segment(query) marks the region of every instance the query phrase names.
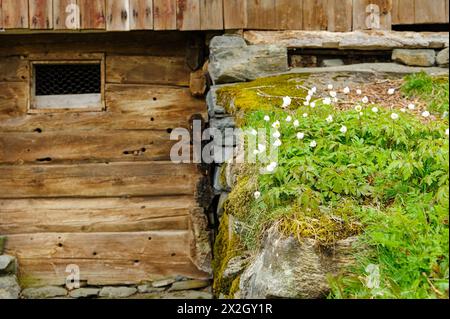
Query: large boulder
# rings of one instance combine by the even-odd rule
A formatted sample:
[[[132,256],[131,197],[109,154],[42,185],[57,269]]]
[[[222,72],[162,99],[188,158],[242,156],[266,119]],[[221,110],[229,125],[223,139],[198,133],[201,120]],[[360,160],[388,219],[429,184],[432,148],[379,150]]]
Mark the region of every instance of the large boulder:
[[[9,275],[11,276],[6,276],[0,277],[0,299],[17,299],[19,298],[20,290],[21,290],[16,277],[15,275]]]
[[[412,66],[416,66],[429,67],[434,65],[436,61],[436,52],[431,49],[420,49],[416,50],[402,49],[397,49],[393,51],[392,60],[407,65]]]
[[[449,49],[448,47],[443,50],[440,51],[437,55],[436,60],[437,64],[441,67],[448,67],[449,65]]]
[[[352,254],[353,250],[352,244],[356,241],[356,237],[340,241],[330,250],[320,248],[314,239],[304,239],[302,243],[293,237],[285,238],[273,228],[269,232],[262,249],[250,265],[241,276],[239,296],[244,299],[263,299],[278,298],[311,299],[324,298],[329,292],[328,275],[337,273],[353,262]]]
[[[209,72],[212,79],[215,84],[239,82],[243,82],[263,77],[282,72],[288,71],[288,58],[287,49],[276,45],[260,45],[248,46],[242,38],[237,36],[217,36],[212,39],[210,45],[210,55]]]

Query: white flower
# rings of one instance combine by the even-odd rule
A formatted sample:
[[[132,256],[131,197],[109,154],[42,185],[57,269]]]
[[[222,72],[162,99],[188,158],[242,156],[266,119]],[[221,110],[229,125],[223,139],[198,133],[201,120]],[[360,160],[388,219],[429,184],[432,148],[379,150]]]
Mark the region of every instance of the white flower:
[[[288,96],[287,96],[283,98],[283,103],[282,108],[286,108],[291,105],[292,101],[292,99]]]
[[[273,137],[278,139],[279,138],[281,137],[281,133],[279,131],[275,131],[273,135]]]
[[[338,98],[337,97],[333,99],[336,104],[338,102]]]
[[[266,146],[262,144],[258,144],[258,149],[260,153],[261,151],[261,153],[265,151],[266,150]]]
[[[415,104],[412,104],[412,103],[408,105],[408,109],[413,110],[415,109]]]
[[[406,109],[405,108],[401,108],[400,110],[402,113],[406,113]]]
[[[312,93],[316,93],[317,92],[317,88],[316,87],[312,87],[311,90]]]
[[[310,102],[309,101],[313,98],[312,97],[311,95],[307,95],[306,97],[306,101]]]
[[[344,95],[345,94],[349,94],[350,92],[350,88],[349,87],[345,87],[343,90]]]
[[[316,107],[316,103],[315,102],[311,102],[310,105],[311,108],[315,108]]]
[[[261,193],[258,191],[257,190],[254,194],[255,199],[259,199],[261,197]]]
[[[304,118],[307,118],[308,116],[307,112],[306,114],[305,112],[303,115]]]
[[[278,164],[275,162],[273,162],[269,164],[266,168],[267,171],[269,172],[273,172],[277,166]]]
[[[259,151],[255,149],[254,151],[253,149],[253,155],[258,155],[259,153]]]
[[[280,123],[281,122],[277,121],[273,123],[272,126],[274,128],[279,128],[280,127]]]
[[[277,139],[274,143],[273,145],[276,147],[278,147],[282,145],[282,144],[281,140]]]
[[[286,121],[287,122],[291,122],[292,121],[292,117],[291,116],[287,116]]]
[[[301,140],[304,139],[305,135],[305,134],[300,132],[298,133],[297,134],[297,139]]]
[[[445,132],[446,135],[449,136],[449,128],[447,128]]]
[[[372,110],[372,112],[377,113],[378,113],[379,109],[377,107],[373,107]]]
[[[357,112],[361,112],[362,110],[362,106],[361,105],[357,105],[356,104],[355,109]]]
[[[313,140],[312,142],[311,140],[310,146],[311,148],[315,148],[317,146],[317,142]]]
[[[363,103],[366,104],[370,101],[369,100],[367,96],[364,96],[364,98],[362,100]]]
[[[314,95],[314,92],[312,90],[308,90],[308,96],[310,96]]]
[[[305,106],[309,106],[309,102],[307,101],[306,101],[302,104]]]
[[[293,126],[295,127],[298,127],[300,124],[298,120],[296,120],[293,122]]]
[[[328,105],[330,105],[332,103],[331,99],[327,97],[327,99],[326,97],[323,101],[323,104]]]
[[[427,118],[431,115],[430,112],[426,111],[425,110],[422,114],[423,117]]]
[[[333,121],[333,117],[334,116],[330,115],[326,118],[326,120],[328,123],[332,123]]]
[[[270,117],[267,115],[265,116],[264,117],[264,121],[269,122],[270,121]]]
[[[390,95],[394,95],[395,93],[395,89],[394,88],[390,88],[388,91],[389,96]]]
[[[257,131],[254,129],[253,128],[250,132],[251,135],[256,136],[257,135]]]
[[[337,96],[337,92],[333,91],[330,91],[330,95],[332,98],[336,98]]]
[[[357,95],[361,95],[362,94],[362,90],[361,89],[357,89],[356,91]]]
[[[341,127],[340,132],[344,134],[347,133],[348,130],[346,126],[345,125]]]
[[[333,85],[331,84],[328,85],[328,90],[332,90],[333,89]]]
[[[392,113],[391,116],[392,120],[396,120],[399,119],[399,115],[396,113]]]

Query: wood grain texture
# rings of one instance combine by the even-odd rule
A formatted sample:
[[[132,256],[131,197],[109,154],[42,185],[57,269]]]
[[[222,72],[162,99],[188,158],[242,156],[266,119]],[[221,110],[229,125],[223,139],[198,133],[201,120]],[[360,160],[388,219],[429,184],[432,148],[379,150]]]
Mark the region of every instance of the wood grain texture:
[[[221,30],[224,28],[223,17],[223,0],[200,0],[200,12],[201,30]]]
[[[353,0],[353,30],[365,30],[369,29],[367,25],[367,20],[370,14],[367,10],[369,5],[375,5],[379,10],[379,18],[380,16],[379,24],[379,29],[386,30],[390,30],[392,27],[392,0]]]
[[[407,24],[414,24],[415,18],[415,0],[393,0],[392,9],[392,23],[396,25]]]
[[[28,0],[2,0],[2,9],[3,29],[24,29],[29,27],[28,6]]]
[[[275,13],[275,0],[247,0],[247,28],[252,29],[277,29],[277,18]]]
[[[303,30],[327,30],[328,26],[328,11],[327,4],[328,6],[327,0],[311,0],[307,1],[304,1],[303,6]]]
[[[153,0],[130,0],[130,15],[131,13],[130,28],[132,30],[153,30]]]
[[[3,16],[2,5],[2,1],[4,0],[0,0],[0,30],[3,30]]]
[[[143,84],[164,84],[184,86],[189,86],[190,70],[186,63],[185,58],[177,57],[165,57],[143,56],[107,56],[106,62],[107,82],[112,83]]]
[[[81,17],[79,10],[74,10],[78,4],[78,0],[53,0],[53,15],[54,21],[53,25],[55,30],[68,30],[72,29],[75,30],[80,29]]]
[[[29,17],[30,29],[41,29],[39,30],[52,29],[53,27],[53,4],[52,0],[29,0]]]
[[[237,0],[223,0],[224,14],[224,29],[243,29],[247,27],[247,1]]]
[[[0,82],[27,82],[29,78],[29,69],[28,60],[23,57],[19,56],[7,56],[9,57],[0,58]]]
[[[29,93],[28,84],[25,82],[0,82],[0,116],[16,116],[27,113],[28,97]]]
[[[0,166],[0,198],[75,197],[109,197],[132,196],[138,197],[147,196],[195,195],[201,175],[195,165],[181,165],[165,162],[128,162],[126,163],[94,164],[66,165],[37,165],[15,166]]]
[[[53,163],[87,161],[92,162],[137,161],[170,160],[170,151],[176,141],[170,141],[170,133],[163,131],[85,131],[81,132],[73,131],[59,131],[61,132],[23,133],[0,133],[0,164],[25,163]]]
[[[177,29],[184,31],[191,30],[197,30],[201,29],[200,16],[200,0],[177,0]]]
[[[415,0],[415,24],[434,23],[444,23],[447,21],[446,14],[446,0],[431,0],[433,1],[425,0]]]
[[[328,31],[335,32],[349,32],[352,30],[353,16],[352,17],[353,9],[353,0],[328,0]]]
[[[177,9],[176,0],[153,0],[154,16],[154,30],[177,30]]]
[[[130,11],[129,0],[106,0],[106,16],[107,14],[106,23],[106,29],[109,31],[125,31],[130,30]]]
[[[304,0],[276,0],[276,5],[277,25],[278,29],[287,30],[303,30],[303,6]]]
[[[106,27],[106,4],[105,0],[78,0],[80,8],[81,20],[81,29],[86,30],[104,30]]]

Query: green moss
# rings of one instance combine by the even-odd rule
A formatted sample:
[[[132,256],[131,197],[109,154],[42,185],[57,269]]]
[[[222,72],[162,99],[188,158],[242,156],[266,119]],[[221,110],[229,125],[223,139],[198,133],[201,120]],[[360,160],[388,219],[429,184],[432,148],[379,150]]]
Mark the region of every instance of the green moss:
[[[227,297],[229,299],[233,299],[235,298],[235,294],[239,291],[239,287],[240,283],[241,275],[238,275],[232,282],[230,288],[229,293]]]
[[[18,278],[18,282],[21,288],[23,289],[31,287],[35,287],[40,286],[41,282],[40,280],[29,275],[19,275]]]
[[[226,188],[227,186],[226,173],[227,165],[225,162],[220,168],[219,180],[221,185]]]
[[[212,264],[214,275],[214,280],[213,287],[214,293],[217,297],[220,295],[229,296],[233,282],[236,278],[231,278],[226,280],[223,278],[223,274],[230,260],[235,257],[240,255],[242,251],[242,246],[237,235],[230,234],[229,216],[225,213],[222,218],[217,237],[214,246],[214,258]]]
[[[225,209],[231,214],[239,218],[246,216],[252,205],[253,201],[253,195],[257,188],[257,183],[256,176],[248,175],[245,174],[238,177],[237,181],[225,204]]]

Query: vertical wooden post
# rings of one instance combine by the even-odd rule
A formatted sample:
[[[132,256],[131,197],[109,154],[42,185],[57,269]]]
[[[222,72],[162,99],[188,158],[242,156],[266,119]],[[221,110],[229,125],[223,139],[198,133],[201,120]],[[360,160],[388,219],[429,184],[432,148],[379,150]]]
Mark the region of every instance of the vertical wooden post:
[[[242,29],[247,27],[247,0],[223,0],[224,8],[224,29]]]
[[[277,29],[288,30],[299,30],[303,29],[303,6],[304,0],[276,0],[276,7]]]
[[[3,29],[20,29],[29,28],[28,5],[28,0],[2,0],[2,9]]]
[[[177,12],[176,7],[176,0],[153,0],[154,6],[153,5],[154,10],[154,30],[176,30],[177,26],[176,16]]]
[[[446,23],[446,4],[445,0],[432,0],[434,1],[426,0],[415,0],[415,24],[438,23]]]
[[[369,30],[373,29],[390,30],[392,26],[392,0],[353,0],[353,30]]]
[[[77,0],[53,0],[53,17],[54,21],[53,25],[55,30],[66,30],[71,29],[76,30],[80,29],[80,21],[81,19],[80,12]]]
[[[106,0],[106,29],[109,31],[126,31],[130,29],[130,13],[129,0]]]
[[[414,24],[415,9],[415,1],[413,0],[393,0],[392,7],[392,24]]]
[[[106,5],[105,0],[79,0],[81,22],[80,24],[80,28],[85,30],[106,29]]]
[[[348,32],[352,30],[353,16],[353,0],[328,0],[328,31],[335,32]]]
[[[247,27],[251,29],[277,29],[275,10],[275,0],[247,0],[247,17],[248,19],[247,23]]]
[[[177,29],[185,31],[186,30],[198,30],[201,28],[200,17],[200,0],[177,0]]]
[[[224,24],[223,23],[223,0],[200,0],[200,12],[201,30],[219,30],[223,29]]]
[[[149,30],[153,29],[153,0],[130,0],[130,30]]]
[[[30,29],[53,29],[53,5],[52,0],[29,0],[29,19]]]
[[[305,30],[327,30],[328,26],[328,15],[327,0],[310,0],[304,1],[303,10],[303,26]]]

